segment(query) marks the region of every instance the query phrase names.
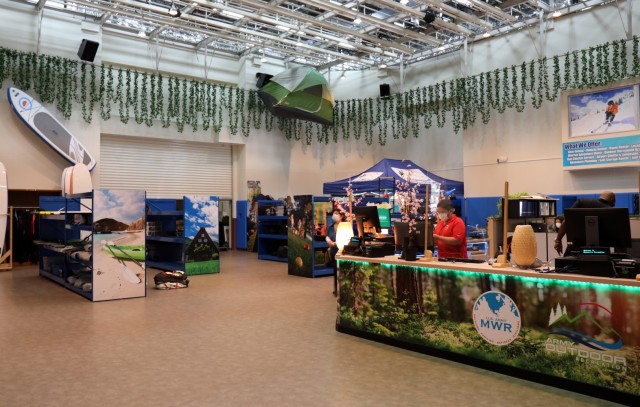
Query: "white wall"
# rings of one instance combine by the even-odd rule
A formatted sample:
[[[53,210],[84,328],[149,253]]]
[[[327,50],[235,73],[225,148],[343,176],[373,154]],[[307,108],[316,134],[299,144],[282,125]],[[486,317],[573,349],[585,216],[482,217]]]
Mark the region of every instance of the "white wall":
[[[72,120],[64,123],[98,159],[100,134],[161,137],[234,144],[234,197],[242,199],[247,179],[262,181],[263,191],[277,197],[293,194],[321,194],[323,182],[345,178],[364,170],[382,158],[407,158],[441,176],[466,182],[467,196],[501,195],[504,181],[509,179],[512,191],[560,193],[597,191],[606,187],[619,191],[636,189],[637,180],[635,169],[564,172],[561,168],[561,121],[559,103],[546,102],[539,111],[529,107],[522,113],[510,111],[502,115],[492,111],[492,122],[485,126],[480,123],[462,133],[455,134],[449,123],[442,129],[422,129],[418,139],[394,140],[389,137],[387,146],[367,146],[363,140],[306,146],[301,142],[287,141],[279,131],[253,131],[248,139],[239,134],[231,136],[226,128],[218,135],[202,131],[194,133],[187,126],[181,135],[175,129],[149,128],[130,122],[125,126],[115,117],[102,124],[94,113],[94,124],[87,126],[82,122],[80,108],[76,105]],[[57,188],[59,175],[67,164],[27,130],[10,111],[4,95],[0,100],[0,128],[3,145],[11,145],[11,149],[0,148],[0,160],[6,163],[10,176],[10,188],[47,189]],[[555,20],[553,30],[548,32],[546,44],[547,56],[624,37],[616,5],[607,5],[571,18]],[[538,58],[533,40],[538,36],[537,27],[475,44],[471,48],[469,71],[473,74]],[[8,2],[1,5],[4,23],[0,28],[0,46],[35,51],[37,19],[32,5]],[[74,58],[81,38],[91,37],[80,29],[81,20],[45,10],[41,52]],[[99,36],[100,46],[98,57],[102,62],[154,69],[155,47],[105,32]],[[330,81],[337,99],[378,97],[380,83],[390,83],[392,92],[400,91],[399,71],[390,71],[387,77],[380,78],[376,69],[359,72],[347,72],[347,80],[339,80],[341,72],[331,70]],[[406,68],[405,90],[460,76],[462,55],[455,53]],[[234,61],[215,55],[212,59],[209,79],[237,83],[248,88],[255,85],[255,72],[277,73],[283,67],[270,61],[257,68],[248,60]],[[202,55],[197,57],[171,47],[163,47],[159,71],[201,77],[204,63]],[[498,155],[509,156],[509,163],[498,165],[494,162]],[[640,11],[636,6],[634,18],[638,21]],[[93,179],[99,179],[99,164]]]

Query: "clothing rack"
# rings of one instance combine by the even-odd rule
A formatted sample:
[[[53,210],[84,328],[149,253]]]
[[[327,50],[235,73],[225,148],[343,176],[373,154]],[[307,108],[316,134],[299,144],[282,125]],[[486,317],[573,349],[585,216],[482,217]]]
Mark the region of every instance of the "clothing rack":
[[[1,254],[0,261],[0,270],[11,270],[13,267],[13,213],[14,207],[9,207],[8,213],[0,214],[0,216],[8,216],[9,231],[8,246],[8,250],[5,249]]]
[[[18,211],[26,211],[30,214],[37,214],[40,208],[35,206],[10,206],[8,213],[3,214],[8,217],[9,222],[9,230],[6,249],[0,258],[0,271],[13,269],[13,263],[15,259],[15,256],[20,254],[20,252],[16,252],[15,240],[20,236],[19,230],[17,236],[14,226],[15,216],[19,216],[15,213]]]

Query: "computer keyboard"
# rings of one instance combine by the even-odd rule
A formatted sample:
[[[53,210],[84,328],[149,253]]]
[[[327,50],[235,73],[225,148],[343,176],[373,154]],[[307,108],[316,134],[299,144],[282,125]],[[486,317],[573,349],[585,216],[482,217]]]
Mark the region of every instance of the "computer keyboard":
[[[445,262],[451,262],[472,263],[484,263],[485,261],[486,260],[467,258],[456,258],[450,257],[440,258],[439,256],[438,261]]]

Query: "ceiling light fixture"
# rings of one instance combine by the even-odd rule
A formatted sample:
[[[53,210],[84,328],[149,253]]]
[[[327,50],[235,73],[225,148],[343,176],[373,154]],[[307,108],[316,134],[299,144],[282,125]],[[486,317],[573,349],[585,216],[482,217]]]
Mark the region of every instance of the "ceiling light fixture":
[[[362,21],[360,17],[359,16],[355,16],[357,17],[353,20],[353,24],[358,25],[362,23]]]
[[[146,38],[147,36],[145,31],[143,30],[145,29],[140,29],[140,30],[137,35],[138,35],[138,37],[142,38]]]
[[[488,38],[492,35],[488,32],[486,32],[482,35],[483,37],[484,38]]]
[[[342,80],[346,79],[346,76],[344,71],[340,77],[341,81]]]
[[[302,46],[303,44],[299,35],[297,43],[298,46]]]
[[[379,68],[381,69],[384,69],[388,67],[388,65],[386,63],[382,62],[379,64]]]
[[[181,13],[179,9],[175,6],[175,2],[173,0],[170,7],[168,10],[168,14],[172,17],[180,17]]]
[[[556,10],[552,15],[552,17],[556,18],[561,16],[563,14],[560,11]]]
[[[410,0],[400,0],[400,3],[404,5],[407,5],[409,1]]]

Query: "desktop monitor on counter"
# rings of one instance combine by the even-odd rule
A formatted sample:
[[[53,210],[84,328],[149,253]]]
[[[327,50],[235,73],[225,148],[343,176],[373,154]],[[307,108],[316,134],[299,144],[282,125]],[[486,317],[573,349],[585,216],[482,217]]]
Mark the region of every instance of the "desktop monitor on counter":
[[[387,229],[391,228],[391,218],[390,209],[383,208],[377,207],[379,221],[382,229]]]
[[[418,245],[419,251],[424,252],[426,246],[426,250],[433,250],[434,246],[433,241],[433,223],[422,221],[416,221],[416,229],[415,233]],[[409,237],[409,222],[394,222],[394,234],[396,249],[398,251],[403,250],[403,246],[405,237]]]
[[[381,229],[380,220],[378,214],[378,208],[375,206],[359,206],[353,208],[353,213],[355,217],[359,237],[364,237],[373,235],[377,233],[381,233]]]
[[[631,237],[629,216],[629,212],[627,208],[568,208],[564,210],[567,236],[567,241],[572,243],[576,249],[586,247],[627,248],[631,247]]]

